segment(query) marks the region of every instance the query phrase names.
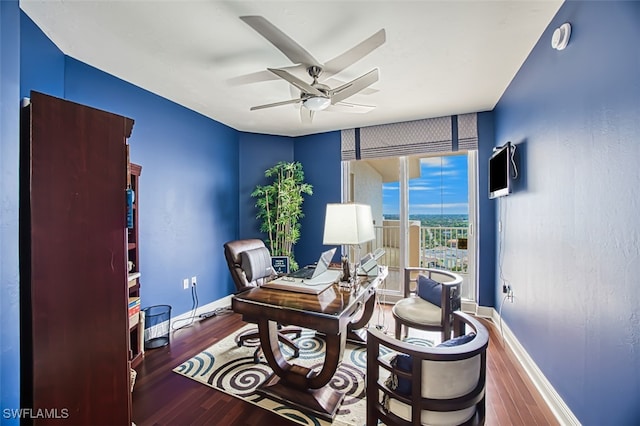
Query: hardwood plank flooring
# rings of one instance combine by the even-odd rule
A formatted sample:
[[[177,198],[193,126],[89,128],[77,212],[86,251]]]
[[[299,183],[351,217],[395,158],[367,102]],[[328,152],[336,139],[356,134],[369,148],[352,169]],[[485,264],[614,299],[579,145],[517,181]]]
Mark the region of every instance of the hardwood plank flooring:
[[[133,394],[133,420],[138,426],[155,425],[221,425],[238,426],[295,425],[281,417],[172,372],[173,368],[215,343],[244,325],[239,314],[228,313],[197,322],[191,326],[172,332],[170,344],[165,347],[147,351],[143,361],[137,369],[138,373]],[[517,362],[512,352],[502,341],[499,330],[490,320],[481,320],[490,329],[490,340],[487,359],[486,425],[555,425],[559,424],[546,404]],[[383,316],[386,329],[393,330],[392,318],[386,305],[379,315],[375,312],[371,323],[378,323]]]

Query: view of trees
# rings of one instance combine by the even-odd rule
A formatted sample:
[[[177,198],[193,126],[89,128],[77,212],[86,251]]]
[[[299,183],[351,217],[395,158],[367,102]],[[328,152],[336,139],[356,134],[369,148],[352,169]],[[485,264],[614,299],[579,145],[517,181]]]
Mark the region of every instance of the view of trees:
[[[422,227],[468,227],[468,214],[449,214],[447,215],[411,215],[408,220],[416,221],[420,221]],[[384,220],[399,220],[399,215],[395,214],[388,215],[384,214]]]

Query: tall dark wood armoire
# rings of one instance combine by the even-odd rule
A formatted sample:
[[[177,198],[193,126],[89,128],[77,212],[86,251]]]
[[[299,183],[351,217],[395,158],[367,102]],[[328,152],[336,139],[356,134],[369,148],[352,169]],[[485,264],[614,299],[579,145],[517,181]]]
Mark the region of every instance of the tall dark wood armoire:
[[[21,266],[21,406],[33,409],[34,418],[25,423],[42,424],[131,425],[131,409],[129,351],[126,204],[127,159],[126,144],[134,123],[131,119],[32,91],[29,105],[23,109],[21,152],[20,260]]]

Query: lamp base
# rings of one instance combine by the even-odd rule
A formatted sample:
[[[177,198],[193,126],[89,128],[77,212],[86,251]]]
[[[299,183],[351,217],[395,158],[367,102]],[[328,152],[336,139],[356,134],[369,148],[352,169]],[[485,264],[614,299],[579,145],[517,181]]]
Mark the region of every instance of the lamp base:
[[[343,275],[342,276],[342,281],[348,282],[350,279],[351,274],[350,273],[350,268],[347,256],[343,256],[341,260],[342,264]]]
[[[351,290],[355,288],[357,281],[357,264],[353,263],[353,264],[348,261],[348,257],[344,256],[341,258],[342,263],[343,275],[341,280],[339,284],[340,289],[345,290]]]

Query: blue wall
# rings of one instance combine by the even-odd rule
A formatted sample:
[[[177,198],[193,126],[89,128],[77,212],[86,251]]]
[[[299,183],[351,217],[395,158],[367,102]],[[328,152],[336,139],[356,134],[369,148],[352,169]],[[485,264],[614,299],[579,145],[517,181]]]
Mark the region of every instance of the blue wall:
[[[519,166],[523,179],[517,192],[499,201],[497,218],[502,221],[502,249],[498,256],[505,278],[514,289],[515,301],[504,305],[502,314],[507,324],[579,420],[586,425],[640,425],[640,284],[639,214],[640,155],[640,2],[570,2],[564,4],[501,99],[495,111],[495,139],[501,142],[509,140],[524,147]],[[550,43],[552,31],[565,21],[572,24],[571,40],[565,51],[551,50]],[[499,273],[496,274],[495,298],[501,300]]]
[[[257,211],[255,204],[255,199],[250,196],[257,185],[267,185],[272,182],[264,176],[265,171],[282,161],[293,162],[294,138],[241,132],[239,138],[239,165],[238,169],[239,181],[239,214],[240,226],[238,238],[261,238],[266,240],[266,236],[260,232],[260,221],[256,219]]]
[[[30,97],[29,92],[33,90],[54,96],[64,98],[64,87],[65,57],[55,45],[36,25],[26,14],[20,13],[20,32],[22,36],[20,78],[21,98]]]
[[[239,203],[240,225],[239,238],[265,238],[259,231],[260,224],[256,217],[255,199],[248,196],[258,184],[263,185],[270,182],[264,175],[264,171],[280,161],[296,161],[302,164],[306,183],[313,185],[313,195],[305,197],[303,205],[304,216],[301,220],[301,239],[294,249],[295,257],[300,266],[316,261],[325,248],[322,244],[322,235],[326,202],[340,202],[341,195],[340,146],[340,132],[331,132],[294,138],[278,136],[248,133],[240,133],[240,160],[239,164],[240,186],[239,191],[241,195]]]
[[[295,138],[295,160],[302,164],[305,172],[305,180],[313,186],[313,195],[306,198],[304,206],[304,216],[301,220],[301,239],[304,243],[299,245],[295,248],[296,258],[300,265],[305,265],[317,261],[321,252],[328,248],[322,245],[326,204],[332,202],[341,202],[341,132],[330,132]],[[339,261],[339,255],[335,256],[334,261]]]
[[[496,246],[495,209],[495,201],[488,198],[488,162],[494,145],[503,145],[500,141],[496,142],[494,132],[494,112],[483,112],[478,114],[478,177],[477,181],[478,207],[478,263],[477,268],[478,284],[477,301],[480,306],[495,307],[495,259],[494,255]]]
[[[171,304],[174,315],[186,312],[192,307],[191,292],[182,289],[182,279],[196,275],[198,279],[198,294],[201,305],[231,294],[233,287],[221,250],[223,242],[236,238],[238,231],[238,132],[226,126],[62,54],[24,13],[21,30],[22,44],[21,93],[27,97],[30,90],[40,91],[132,118],[135,122],[131,139],[131,160],[143,166],[138,197],[140,209],[141,287],[142,305]]]
[[[20,380],[20,333],[19,308],[18,205],[19,201],[18,192],[19,137],[20,73],[20,15],[18,2],[12,0],[0,1],[0,344],[0,409],[19,408]],[[2,415],[0,421],[4,425],[19,425],[19,419],[7,419]]]
[[[68,57],[66,61],[65,84],[66,98],[77,102],[131,117],[135,122],[130,144],[132,161],[143,165],[139,194],[141,296],[143,307],[158,304],[172,304],[176,314],[185,312],[191,308],[191,292],[183,289],[181,280],[196,275],[198,279],[198,294],[201,301],[208,302],[228,295],[232,289],[227,267],[221,252],[222,244],[236,235],[238,227],[238,132],[230,128]]]

